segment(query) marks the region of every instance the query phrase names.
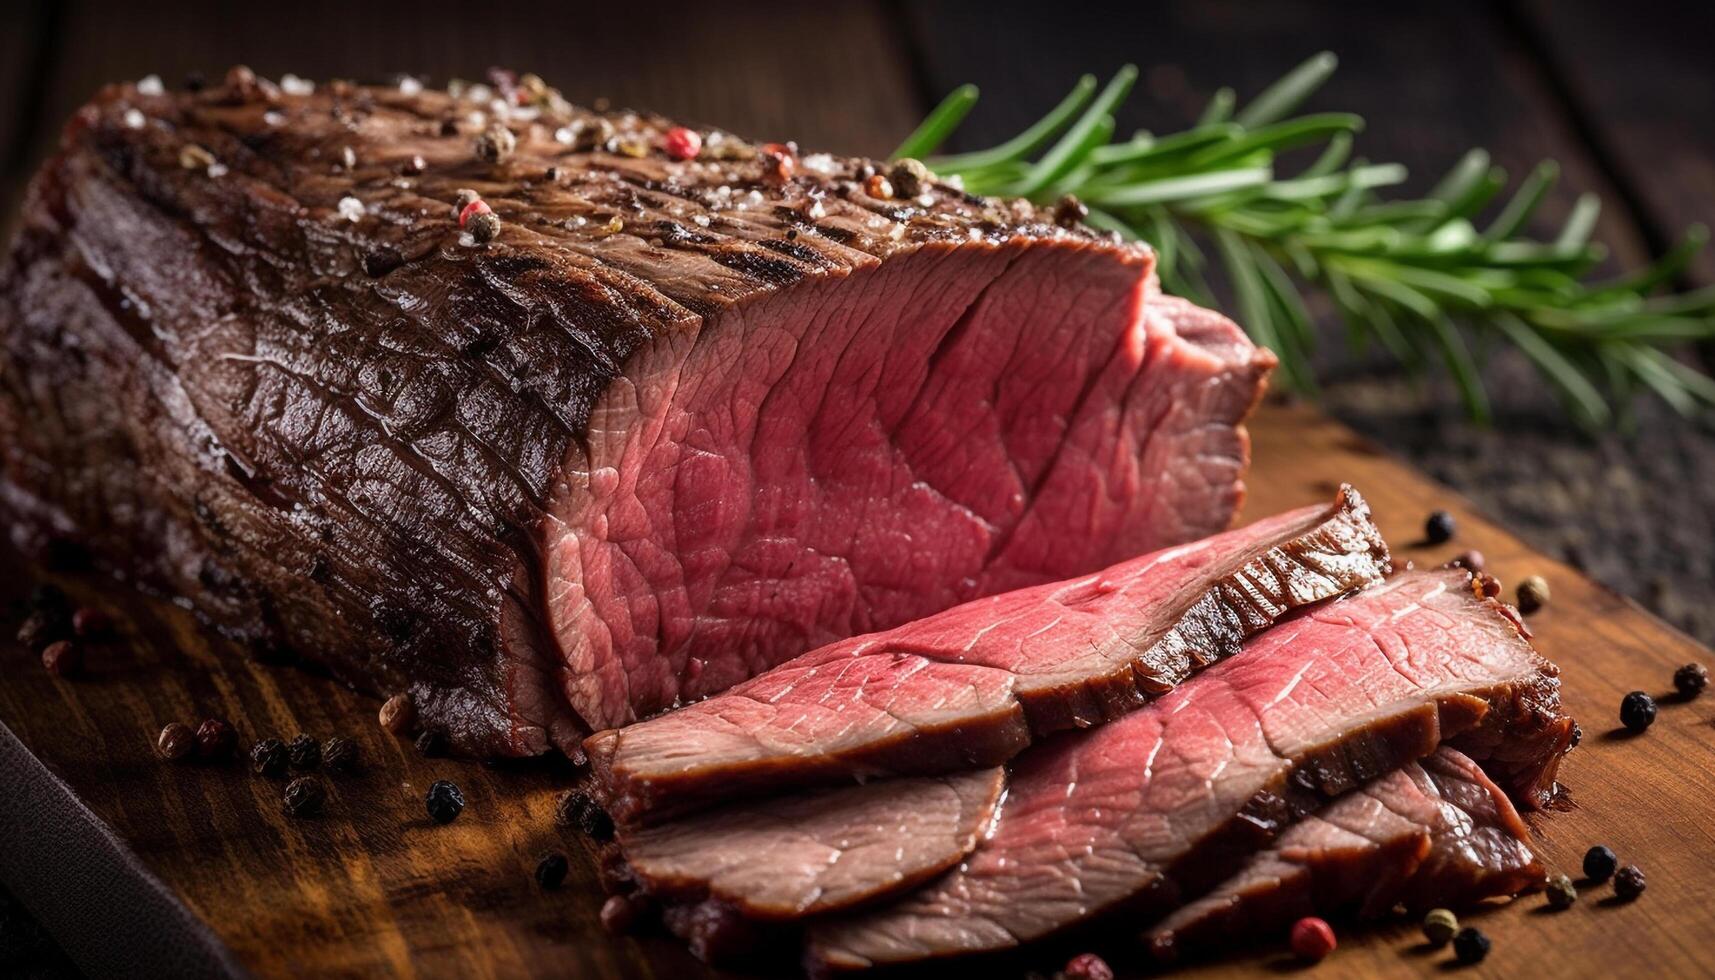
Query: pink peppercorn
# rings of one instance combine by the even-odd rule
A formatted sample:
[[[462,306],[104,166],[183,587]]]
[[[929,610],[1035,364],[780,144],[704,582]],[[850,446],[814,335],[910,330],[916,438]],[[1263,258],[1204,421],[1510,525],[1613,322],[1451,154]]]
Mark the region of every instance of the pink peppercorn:
[[[464,228],[470,219],[479,214],[491,213],[492,209],[484,201],[477,199],[466,205],[461,211],[458,219],[460,228]]]
[[[1302,960],[1309,962],[1318,962],[1335,950],[1337,944],[1335,934],[1327,922],[1319,918],[1306,917],[1297,921],[1291,929],[1290,938],[1290,946],[1293,953]]]
[[[1062,972],[1066,980],[1113,980],[1114,972],[1104,959],[1094,953],[1084,953],[1071,958]]]
[[[663,139],[663,146],[669,156],[678,160],[690,160],[698,156],[702,147],[702,137],[697,131],[684,127],[674,127],[666,132]]]

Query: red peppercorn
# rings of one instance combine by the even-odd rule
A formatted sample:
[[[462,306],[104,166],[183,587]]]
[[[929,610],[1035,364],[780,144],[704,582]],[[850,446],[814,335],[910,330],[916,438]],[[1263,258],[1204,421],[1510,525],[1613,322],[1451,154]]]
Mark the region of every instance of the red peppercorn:
[[[1066,980],[1113,980],[1114,972],[1108,963],[1096,953],[1084,953],[1073,957],[1066,965],[1062,973]]]
[[[673,127],[664,135],[663,146],[669,156],[678,160],[693,160],[701,151],[703,141],[700,133],[686,127]]]
[[[212,760],[224,760],[232,754],[237,744],[237,733],[227,721],[217,718],[209,718],[202,722],[196,731],[197,754],[200,758]]]
[[[791,146],[777,143],[765,143],[760,150],[765,178],[776,183],[784,183],[792,178],[796,165],[795,155]]]
[[[464,228],[470,219],[479,214],[487,214],[493,212],[488,204],[480,199],[476,199],[467,204],[460,212],[458,219],[460,228]]]
[[[1290,938],[1290,947],[1295,955],[1308,962],[1318,962],[1335,950],[1337,944],[1335,934],[1327,922],[1319,918],[1306,917],[1297,921],[1291,929]]]
[[[72,623],[73,629],[77,636],[87,639],[103,637],[112,631],[112,620],[104,611],[88,606],[79,608],[73,613]]]
[[[76,675],[81,669],[83,658],[81,648],[69,640],[60,640],[48,645],[41,654],[42,663],[48,671],[58,677],[66,678]]]

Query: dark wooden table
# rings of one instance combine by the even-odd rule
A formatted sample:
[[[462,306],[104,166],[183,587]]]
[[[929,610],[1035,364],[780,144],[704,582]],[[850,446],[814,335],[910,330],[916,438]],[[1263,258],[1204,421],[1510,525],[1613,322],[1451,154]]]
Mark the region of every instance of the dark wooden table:
[[[374,79],[402,70],[440,81],[502,65],[539,72],[578,102],[605,97],[765,138],[795,138],[807,147],[882,155],[952,86],[971,80],[985,95],[960,141],[967,149],[1011,134],[1053,103],[1078,74],[1136,61],[1145,73],[1120,126],[1167,130],[1185,123],[1219,85],[1250,94],[1317,49],[1335,50],[1343,67],[1311,107],[1358,111],[1370,119],[1359,152],[1410,166],[1413,188],[1424,189],[1469,146],[1482,145],[1514,175],[1546,157],[1559,160],[1565,178],[1543,214],[1552,223],[1580,190],[1595,190],[1608,202],[1597,231],[1621,266],[1658,254],[1688,223],[1715,223],[1715,77],[1704,41],[1715,33],[1715,7],[1651,0],[1623,4],[1534,0],[1389,4],[1249,3],[1233,0],[1092,7],[1021,3],[478,4],[425,0],[392,8],[358,3],[240,4],[186,1],[165,11],[114,0],[14,0],[0,8],[0,219],[9,224],[25,179],[52,144],[61,121],[102,82],[158,73],[171,84],[192,71],[214,76],[239,61],[263,74]],[[1340,356],[1331,338],[1323,358],[1329,407],[1353,426],[1457,488],[1538,547],[1582,567],[1709,641],[1715,632],[1715,444],[1707,427],[1644,405],[1635,432],[1589,439],[1561,423],[1544,393],[1504,354],[1485,368],[1497,382],[1499,420],[1493,431],[1470,428],[1443,387],[1411,388],[1392,372]],[[0,975],[45,970],[40,946],[14,957],[17,915],[0,905]],[[1715,284],[1715,258],[1705,255],[1683,285]]]

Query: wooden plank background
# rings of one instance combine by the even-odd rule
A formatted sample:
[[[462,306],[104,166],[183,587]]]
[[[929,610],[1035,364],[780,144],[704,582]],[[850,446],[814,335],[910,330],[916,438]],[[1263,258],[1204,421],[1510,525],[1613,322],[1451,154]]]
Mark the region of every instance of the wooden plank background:
[[[356,3],[233,4],[202,0],[160,8],[111,0],[18,0],[0,6],[0,220],[9,223],[26,177],[52,145],[61,121],[102,82],[159,72],[171,85],[193,70],[214,77],[239,61],[264,74],[375,79],[396,71],[477,77],[491,64],[538,71],[577,101],[599,97],[839,152],[884,154],[948,88],[972,80],[986,93],[960,141],[965,149],[1005,137],[1051,105],[1079,74],[1137,61],[1146,72],[1121,125],[1166,130],[1182,125],[1220,84],[1251,93],[1309,54],[1326,47],[1341,54],[1342,70],[1311,107],[1359,111],[1372,121],[1361,152],[1408,164],[1421,190],[1471,145],[1484,145],[1515,175],[1552,156],[1566,175],[1544,218],[1561,216],[1577,191],[1596,190],[1609,202],[1598,231],[1624,265],[1644,260],[1691,222],[1715,223],[1715,95],[1706,48],[1712,10],[1653,0],[1621,5],[1538,1],[1326,5],[1303,0],[1083,6],[993,2],[474,4],[424,0],[396,7]],[[137,658],[98,663],[92,690],[16,675],[8,658],[0,698],[8,723],[45,698],[65,709],[94,749],[58,773],[76,786],[109,783],[127,788],[103,813],[152,866],[177,866],[198,911],[212,917],[261,888],[304,886],[324,915],[282,925],[305,910],[289,903],[236,929],[234,947],[262,956],[286,929],[288,952],[341,951],[318,966],[335,972],[689,974],[696,968],[671,941],[590,944],[596,904],[586,895],[587,867],[563,896],[541,896],[524,887],[534,855],[560,838],[542,822],[559,774],[550,768],[494,773],[456,763],[421,760],[372,732],[368,703],[324,683],[219,662],[185,622],[139,609],[149,637]],[[380,857],[335,888],[307,869],[355,831],[331,820],[301,834],[281,823],[268,787],[232,773],[162,770],[136,749],[138,719],[190,718],[234,699],[258,729],[334,733],[355,717],[382,774],[335,786],[335,803],[389,829],[361,843]],[[1451,432],[1470,453],[1540,453],[1548,464],[1628,468],[1658,444],[1616,436],[1592,441],[1558,428],[1527,442],[1465,432],[1435,388],[1409,410],[1447,421],[1409,429],[1344,392],[1369,390],[1375,366],[1329,357],[1330,403],[1389,447],[1454,476],[1444,457]],[[424,858],[411,847],[430,831],[407,821],[427,780],[453,773],[473,798],[472,812]],[[1715,507],[1711,441],[1702,426],[1666,419],[1686,460],[1649,460],[1662,482]],[[252,849],[276,856],[252,887],[223,878],[222,863],[173,865],[182,827],[205,835],[231,861]],[[1684,647],[1611,596],[1588,592],[1618,649],[1656,642],[1656,660]],[[1615,548],[1590,559],[1614,584],[1640,593],[1642,549]],[[1661,868],[1679,884],[1652,885],[1651,900],[1707,906],[1709,877]],[[1669,841],[1710,850],[1707,826],[1645,802],[1642,813],[1665,824]],[[333,913],[366,888],[400,911],[399,922],[342,921]],[[1390,518],[1399,534],[1435,499],[1430,485],[1411,482]],[[1527,513],[1505,487],[1479,481],[1460,487],[1507,517]],[[1579,845],[1588,808],[1561,821],[1547,844],[1558,861]],[[191,678],[158,704],[133,690],[165,668]],[[436,892],[439,869],[420,860],[484,870],[455,892]],[[1618,676],[1591,691],[1588,709],[1603,717],[1630,680]],[[1653,778],[1669,778],[1671,757],[1656,741],[1643,744]],[[1600,927],[1606,920],[1556,919],[1544,936],[1574,943],[1571,923]],[[1303,426],[1262,425],[1257,436],[1265,467],[1269,445]],[[1310,490],[1303,482],[1263,489],[1259,508]],[[181,798],[173,830],[143,800]],[[1715,264],[1706,256],[1686,284],[1715,283]],[[1693,572],[1711,562],[1707,540],[1685,558]],[[1656,520],[1648,533],[1685,537],[1683,523]],[[1681,964],[1673,937],[1651,936],[1667,944],[1659,967]],[[1526,569],[1541,563],[1515,544],[1500,543]],[[1347,433],[1319,430],[1352,461]],[[89,712],[91,690],[118,714]],[[401,937],[440,928],[433,944]],[[234,814],[270,813],[259,825]],[[1350,969],[1387,962],[1353,958]]]

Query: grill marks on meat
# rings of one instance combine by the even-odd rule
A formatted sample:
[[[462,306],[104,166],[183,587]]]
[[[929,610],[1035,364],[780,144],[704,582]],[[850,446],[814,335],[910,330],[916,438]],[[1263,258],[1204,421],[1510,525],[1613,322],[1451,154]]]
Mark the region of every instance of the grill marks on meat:
[[[1433,752],[1444,740],[1484,764],[1499,763],[1508,784],[1530,801],[1541,801],[1570,739],[1571,721],[1559,712],[1557,669],[1536,655],[1502,606],[1481,597],[1464,571],[1408,572],[1364,593],[1305,613],[1255,638],[1245,650],[1137,712],[1093,731],[1061,736],[1019,757],[995,830],[959,868],[889,906],[812,927],[811,961],[831,968],[851,968],[1007,948],[1119,909],[1146,922],[1219,885],[1296,819],[1346,792]]]
[[[186,597],[226,632],[316,658],[355,685],[413,694],[425,721],[470,751],[519,754],[575,745],[583,725],[614,726],[714,691],[844,635],[894,626],[977,596],[1066,577],[1225,527],[1239,504],[1248,445],[1241,425],[1273,362],[1227,320],[1149,291],[1149,250],[1058,227],[1028,205],[976,199],[937,185],[923,199],[882,204],[862,194],[856,160],[828,158],[781,186],[764,181],[762,163],[635,157],[553,134],[602,129],[652,145],[669,122],[628,113],[513,118],[519,149],[499,165],[474,158],[474,102],[333,84],[301,97],[258,86],[159,96],[111,86],[78,113],[33,186],[0,290],[0,499],[25,538],[75,537],[116,570]],[[451,205],[459,188],[475,188],[504,221],[498,241],[462,244]],[[207,147],[225,173],[180,165],[188,145]]]
[[[1165,693],[1292,610],[1380,580],[1388,555],[1359,494],[1345,487],[1331,506],[1305,508],[1194,543],[1137,558],[1080,579],[1012,592],[952,609],[888,632],[859,637],[808,653],[716,697],[627,728],[596,734],[585,743],[613,813],[623,821],[652,820],[705,802],[768,789],[841,782],[882,774],[936,773],[1003,763],[1044,734],[1105,723]]]
[[[947,870],[972,850],[988,828],[1006,783],[1002,769],[994,768],[940,776],[908,777],[719,808],[680,822],[645,828],[622,828],[619,839],[634,876],[651,895],[679,901],[714,899],[752,919],[779,920],[825,914],[905,890]]]
[[[1528,830],[1505,794],[1468,758],[1445,746],[1428,758],[1385,775],[1294,824],[1272,846],[1256,854],[1243,870],[1207,895],[1178,909],[1147,933],[1151,952],[1164,961],[1282,936],[1302,916],[1377,918],[1401,904],[1415,914],[1437,906],[1461,907],[1486,898],[1511,895],[1541,881],[1544,872],[1528,848]]]

